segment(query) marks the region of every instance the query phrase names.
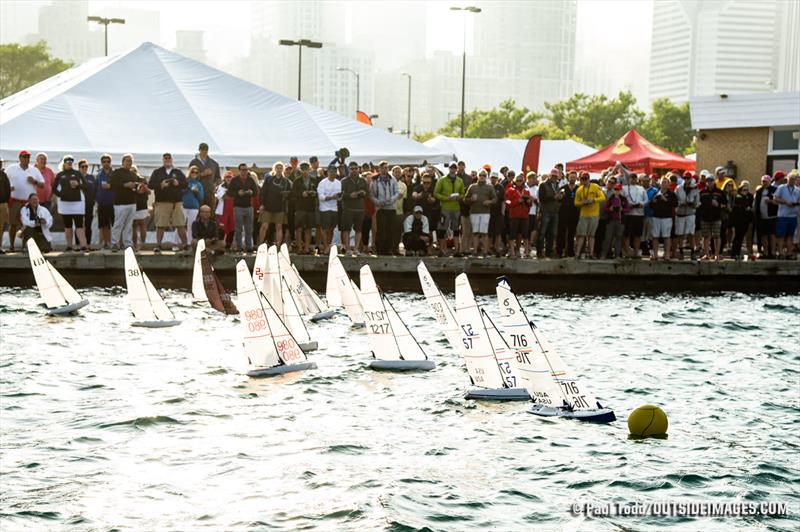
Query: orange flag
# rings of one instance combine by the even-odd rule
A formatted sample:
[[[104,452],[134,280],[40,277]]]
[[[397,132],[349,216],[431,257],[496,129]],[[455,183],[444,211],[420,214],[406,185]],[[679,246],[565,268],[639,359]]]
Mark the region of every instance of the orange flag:
[[[369,116],[365,113],[361,111],[357,111],[356,114],[356,120],[359,122],[372,126],[372,121]]]

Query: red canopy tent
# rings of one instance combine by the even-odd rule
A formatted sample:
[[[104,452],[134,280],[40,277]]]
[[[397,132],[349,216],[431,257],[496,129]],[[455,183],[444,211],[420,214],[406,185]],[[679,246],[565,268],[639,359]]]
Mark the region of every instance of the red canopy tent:
[[[609,145],[594,153],[576,160],[566,163],[566,170],[584,170],[592,172],[600,172],[614,165],[618,161],[633,171],[650,173],[654,168],[668,169],[695,170],[696,162],[656,146],[631,129],[616,142]]]

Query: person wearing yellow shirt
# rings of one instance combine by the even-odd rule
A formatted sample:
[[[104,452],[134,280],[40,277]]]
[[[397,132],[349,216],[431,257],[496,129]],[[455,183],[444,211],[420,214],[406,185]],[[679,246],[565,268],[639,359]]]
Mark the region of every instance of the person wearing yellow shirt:
[[[715,183],[716,187],[720,190],[724,190],[725,183],[729,180],[729,176],[728,176],[725,168],[721,166],[717,166],[715,169]],[[733,193],[735,194],[737,190],[736,184],[732,179],[731,181],[733,184]]]
[[[598,228],[601,203],[606,199],[602,189],[596,184],[590,182],[590,177],[588,172],[582,172],[580,178],[581,185],[576,191],[574,203],[576,207],[580,207],[579,218],[576,230],[576,245],[575,256],[580,257],[584,242],[586,242],[587,255],[592,256],[592,251],[594,247],[595,234]]]

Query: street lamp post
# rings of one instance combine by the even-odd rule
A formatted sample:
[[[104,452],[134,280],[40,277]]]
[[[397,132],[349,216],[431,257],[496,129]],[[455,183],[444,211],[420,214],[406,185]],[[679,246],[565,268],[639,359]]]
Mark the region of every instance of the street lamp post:
[[[404,72],[400,74],[408,78],[408,90],[407,113],[407,137],[410,138],[411,128],[411,82],[412,78],[411,74]]]
[[[344,71],[349,72],[355,76],[356,80],[356,113],[360,110],[360,76],[357,72],[352,69],[344,67],[337,67],[336,70],[339,71]]]
[[[472,6],[465,7],[450,7],[450,10],[457,11],[463,11],[465,16],[463,18],[463,39],[462,62],[462,84],[461,107],[461,136],[463,139],[465,132],[465,84],[466,62],[466,13],[471,13],[476,14],[481,12],[480,8]]]
[[[301,101],[301,90],[302,68],[302,47],[315,48],[322,48],[323,44],[319,42],[312,41],[308,39],[303,39],[295,41],[282,39],[278,44],[285,46],[298,46],[299,50],[298,82],[298,101]]]
[[[104,26],[104,55],[108,57],[108,24],[125,24],[125,19],[119,18],[108,18],[96,16],[88,16],[86,21],[92,22],[96,22]]]

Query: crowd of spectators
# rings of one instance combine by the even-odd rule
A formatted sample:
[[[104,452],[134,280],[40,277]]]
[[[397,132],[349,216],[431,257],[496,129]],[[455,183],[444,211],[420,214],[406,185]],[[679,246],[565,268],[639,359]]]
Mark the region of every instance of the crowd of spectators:
[[[347,149],[340,150],[329,164],[323,166],[315,156],[304,162],[294,157],[260,172],[244,163],[224,172],[202,144],[185,172],[173,165],[171,153],[163,153],[162,164],[147,177],[139,174],[132,154],[124,154],[115,168],[110,154],[101,155],[95,175],[89,172],[90,162],[63,155],[56,172],[49,168],[47,154],[38,153],[32,165],[30,152],[19,152],[19,162],[0,172],[0,231],[8,225],[10,250],[14,252],[19,229],[23,240],[34,237],[43,249],[51,248],[53,215],[62,218],[67,251],[88,252],[99,248],[115,252],[132,245],[137,250],[147,243],[148,225],[155,229],[154,253],[167,249],[188,252],[193,242],[202,238],[215,252],[250,253],[260,242],[287,243],[298,254],[326,254],[332,244],[339,244],[345,254],[535,258],[703,260],[774,258],[793,259],[797,257],[800,198],[796,171],[762,176],[753,191],[747,179],[736,183],[721,166],[713,171],[636,174],[619,163],[597,175],[565,170],[561,164],[541,176],[534,172],[524,174],[505,167],[495,170],[488,165],[469,171],[463,162],[451,162],[442,173],[432,166],[395,166],[348,161]],[[92,228],[94,219],[99,233],[93,241]],[[165,233],[171,233],[171,243],[165,244]]]

